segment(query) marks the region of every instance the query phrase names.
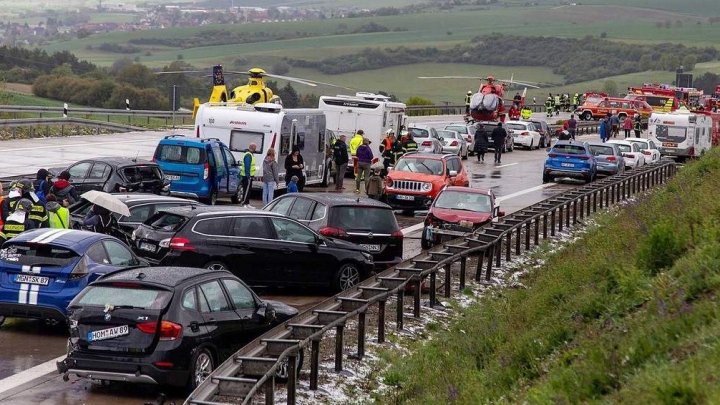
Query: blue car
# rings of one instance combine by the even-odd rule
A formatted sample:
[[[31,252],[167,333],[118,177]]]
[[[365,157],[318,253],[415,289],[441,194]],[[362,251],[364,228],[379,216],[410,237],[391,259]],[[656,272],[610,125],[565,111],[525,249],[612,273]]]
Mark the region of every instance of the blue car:
[[[25,232],[5,242],[0,250],[0,325],[8,317],[28,318],[45,320],[51,323],[66,322],[66,309],[70,301],[90,283],[105,273],[143,263],[118,239],[107,235],[80,230],[43,228]]]
[[[597,162],[587,142],[571,141],[565,141],[563,140],[556,143],[553,147],[548,149],[548,156],[544,164],[543,173],[543,183],[547,183],[552,181],[556,178],[568,177],[581,179],[588,183],[593,181],[597,174]]]
[[[163,138],[156,148],[153,160],[158,164],[165,175],[165,179],[170,180],[170,194],[175,196],[198,199],[203,203],[214,205],[219,196],[229,196],[233,203],[238,203],[243,193],[240,178],[240,166],[227,146],[217,138],[190,138],[180,135],[170,135]]]

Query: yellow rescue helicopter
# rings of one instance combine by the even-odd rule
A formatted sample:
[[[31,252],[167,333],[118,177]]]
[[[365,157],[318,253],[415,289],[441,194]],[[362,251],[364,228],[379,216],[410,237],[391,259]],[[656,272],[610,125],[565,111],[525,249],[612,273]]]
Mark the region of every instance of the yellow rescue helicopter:
[[[224,77],[225,73],[221,65],[214,65],[212,72],[212,90],[208,101],[218,103],[244,103],[248,104],[263,103],[282,103],[279,97],[273,93],[273,90],[266,86],[264,77],[270,77],[315,87],[319,84],[334,87],[347,88],[347,87],[305,79],[267,73],[265,70],[255,67],[243,72],[235,71],[230,71],[226,73],[232,74],[249,75],[247,84],[238,86],[232,89],[229,94]],[[167,71],[165,72],[158,72],[158,74],[198,73],[200,71]],[[194,98],[193,103],[193,119],[201,103],[198,98]]]

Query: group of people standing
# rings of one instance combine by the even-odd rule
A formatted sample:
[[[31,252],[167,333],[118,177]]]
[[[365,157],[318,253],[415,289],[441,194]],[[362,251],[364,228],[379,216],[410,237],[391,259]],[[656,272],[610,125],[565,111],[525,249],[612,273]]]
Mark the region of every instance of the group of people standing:
[[[555,94],[549,93],[549,94],[545,102],[546,113],[546,117],[552,117],[553,113],[557,116],[562,111],[567,112],[571,112],[575,110],[581,101],[581,96],[576,92],[572,97],[568,94]]]
[[[501,164],[501,158],[503,150],[505,146],[506,138],[508,136],[507,132],[503,127],[502,122],[498,122],[496,126],[489,135],[482,123],[478,123],[475,131],[473,152],[475,152],[479,163],[484,163],[484,157],[490,146],[490,140],[492,140],[492,146],[494,150],[494,164]]]
[[[304,173],[305,164],[298,146],[293,146],[291,153],[285,159],[284,163],[287,192],[298,192],[303,191],[306,179]],[[275,149],[269,148],[263,161],[263,172],[262,179],[263,183],[262,190],[262,199],[264,206],[274,199],[274,192],[280,183],[279,178],[279,166],[277,161]]]
[[[639,114],[635,114],[632,118],[628,117],[621,121],[618,115],[616,114],[607,113],[607,115],[600,119],[598,131],[602,142],[605,142],[611,138],[618,138],[620,127],[622,126],[624,133],[624,137],[626,138],[630,137],[631,130],[635,132],[635,137],[640,137],[642,130],[642,121]]]

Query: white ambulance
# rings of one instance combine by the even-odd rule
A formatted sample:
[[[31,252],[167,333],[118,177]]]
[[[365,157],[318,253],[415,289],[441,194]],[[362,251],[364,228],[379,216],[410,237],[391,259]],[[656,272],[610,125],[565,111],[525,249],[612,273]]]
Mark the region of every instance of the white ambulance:
[[[706,115],[693,113],[683,107],[671,113],[652,113],[648,122],[648,138],[655,141],[662,156],[676,157],[681,160],[690,157],[700,157],[712,147],[712,119]]]
[[[195,120],[195,133],[198,138],[217,138],[228,146],[237,160],[241,161],[245,152],[252,142],[258,146],[255,153],[256,171],[252,188],[262,188],[262,164],[269,148],[275,148],[279,168],[280,180],[278,187],[285,188],[285,160],[295,146],[299,148],[305,164],[306,185],[313,184],[327,184],[328,174],[327,153],[330,145],[332,133],[326,130],[325,114],[317,109],[284,109],[280,104],[260,103],[254,105],[223,103],[205,103],[199,106]]]
[[[321,96],[319,102],[319,109],[325,113],[327,128],[333,132],[335,136],[346,135],[348,143],[357,130],[362,129],[365,137],[371,141],[370,145],[376,158],[380,156],[380,146],[386,135],[386,130],[393,129],[398,137],[400,125],[404,125],[406,105],[402,103],[389,101],[390,97],[366,92],[358,92],[353,96],[344,95],[330,96]]]

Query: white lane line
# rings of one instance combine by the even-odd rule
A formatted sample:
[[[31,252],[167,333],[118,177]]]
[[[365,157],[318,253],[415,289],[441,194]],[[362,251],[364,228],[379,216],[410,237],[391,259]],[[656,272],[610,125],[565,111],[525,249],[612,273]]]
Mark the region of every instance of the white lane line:
[[[15,388],[39,378],[57,371],[56,362],[63,360],[65,355],[61,356],[43,363],[21,372],[0,380],[0,395]]]
[[[501,202],[509,200],[520,196],[526,194],[540,190],[557,185],[553,183],[544,184],[519,191],[505,196],[498,197],[496,200],[497,202]],[[422,222],[400,230],[405,236],[422,229],[424,227],[424,223]]]
[[[519,164],[517,162],[515,163],[511,163],[503,165],[497,166],[494,167],[496,168],[502,168],[511,166]]]

